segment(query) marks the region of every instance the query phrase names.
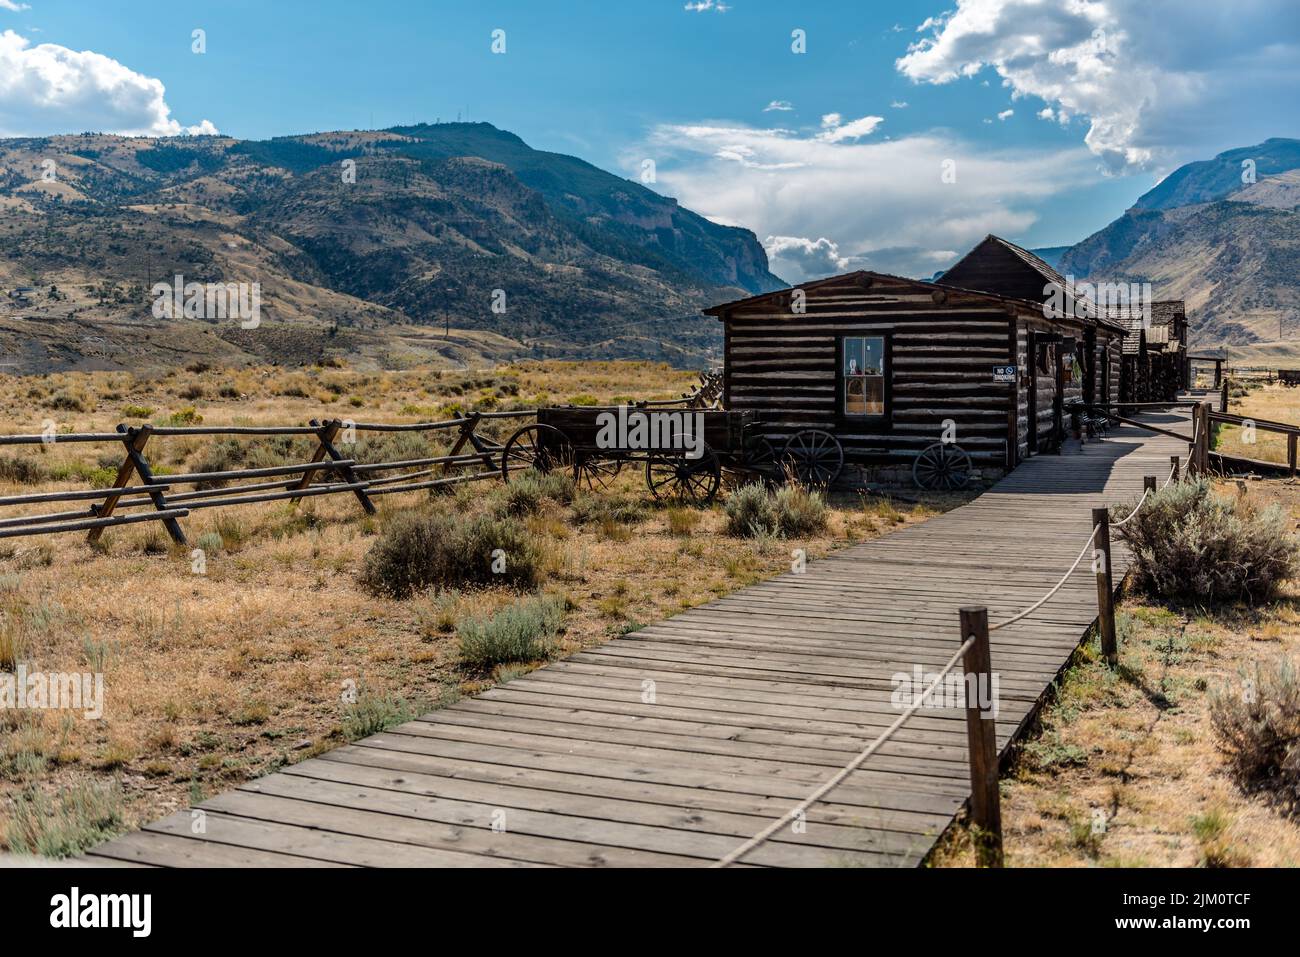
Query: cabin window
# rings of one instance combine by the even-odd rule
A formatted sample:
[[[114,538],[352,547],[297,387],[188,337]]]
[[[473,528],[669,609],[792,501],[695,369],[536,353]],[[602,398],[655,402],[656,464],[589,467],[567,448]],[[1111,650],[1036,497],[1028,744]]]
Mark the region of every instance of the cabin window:
[[[846,416],[877,416],[885,414],[885,337],[844,337],[842,341],[842,387],[843,411]]]

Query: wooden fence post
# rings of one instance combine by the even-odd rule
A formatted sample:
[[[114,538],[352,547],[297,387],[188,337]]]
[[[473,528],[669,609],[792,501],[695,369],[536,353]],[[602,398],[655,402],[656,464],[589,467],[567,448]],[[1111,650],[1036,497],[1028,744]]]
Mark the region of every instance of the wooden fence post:
[[[311,419],[309,425],[317,429],[318,445],[314,451],[310,461],[314,463],[323,461],[327,455],[327,444],[331,443],[338,433],[338,427],[335,422],[331,421],[322,426],[317,419]],[[302,490],[309,487],[316,470],[309,469],[304,471],[303,476],[296,485],[291,487],[295,490]],[[290,500],[292,505],[296,505],[301,501],[301,497],[295,497]]]
[[[334,462],[343,461],[344,457],[338,451],[332,442],[343,426],[342,420],[335,419],[325,423],[319,434],[320,450]],[[375,515],[378,511],[370,498],[362,488],[354,489],[354,494],[368,515]],[[339,470],[348,484],[356,484],[360,481],[353,467],[349,465]],[[309,484],[314,470],[304,471],[303,481],[300,486],[304,488]]]
[[[460,426],[460,433],[456,442],[448,454],[451,458],[460,455],[466,444],[470,444],[476,452],[482,452],[476,441],[476,430],[481,420],[481,413],[475,412],[468,415],[465,422]],[[484,453],[479,456],[484,463],[484,467],[490,470],[496,466],[491,457],[490,453]],[[453,467],[453,463],[443,463],[443,475],[448,474]],[[458,462],[455,467],[460,467]]]
[[[1109,508],[1102,507],[1092,509],[1092,519],[1096,534],[1094,538],[1094,569],[1096,577],[1098,608],[1098,621],[1101,649],[1108,665],[1113,668],[1117,665],[1118,660],[1114,613],[1109,524]],[[1098,568],[1098,558],[1102,562]]]
[[[1226,414],[1229,410],[1229,381],[1226,376],[1222,383],[1220,391],[1220,405],[1219,412]]]
[[[1144,476],[1143,482],[1144,486],[1144,493],[1149,491],[1154,494],[1157,490],[1157,478],[1154,476]]]
[[[1171,483],[1177,483],[1180,481],[1180,457],[1176,455],[1170,456],[1171,462]]]
[[[987,713],[982,711],[980,697],[991,693],[992,681],[987,608],[983,607],[965,607],[960,609],[961,641],[975,639],[963,657],[966,693],[966,718],[971,786],[970,816],[978,865],[986,867],[1002,867],[1003,853],[996,734],[996,723],[992,714],[993,701],[982,702],[991,708]],[[977,693],[972,701],[972,683]]]
[[[1288,464],[1290,475],[1295,476],[1297,472],[1297,433],[1291,432],[1287,434],[1288,457]]]
[[[128,429],[120,425],[117,430],[122,433],[126,456],[119,469],[112,488],[126,488],[130,483],[130,478],[133,473],[137,474],[142,485],[152,485],[155,480],[142,452],[152,432],[152,426],[146,425],[136,429]],[[169,535],[176,544],[186,545],[188,540],[175,517],[161,519]],[[91,507],[96,518],[105,518],[111,516],[121,498],[121,494],[109,496],[99,507]],[[168,507],[161,488],[147,493],[158,511],[167,511]],[[103,526],[90,529],[87,535],[87,541],[93,543],[99,540],[104,530]]]

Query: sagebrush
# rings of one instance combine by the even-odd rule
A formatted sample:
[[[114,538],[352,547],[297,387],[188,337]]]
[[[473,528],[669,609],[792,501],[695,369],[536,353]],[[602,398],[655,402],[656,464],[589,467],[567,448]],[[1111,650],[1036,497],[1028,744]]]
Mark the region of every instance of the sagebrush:
[[[544,556],[535,539],[518,520],[482,515],[465,516],[459,513],[407,512],[393,516],[365,557],[360,576],[361,584],[373,594],[403,599],[433,585],[455,587],[471,584],[498,584],[531,589],[543,576]]]
[[[1217,692],[1211,699],[1211,719],[1222,748],[1240,782],[1248,788],[1272,791],[1293,807],[1300,806],[1300,675],[1293,660],[1282,658],[1266,664],[1257,663],[1248,673],[1243,673],[1240,683]]]
[[[460,642],[461,659],[468,665],[481,668],[507,662],[529,662],[545,657],[563,622],[565,611],[565,601],[550,595],[513,603],[487,618],[466,618],[458,622],[456,627]]]
[[[1297,544],[1284,511],[1279,506],[1258,507],[1245,497],[1228,497],[1214,492],[1206,479],[1172,484],[1148,497],[1142,508],[1115,532],[1133,554],[1131,569],[1135,586],[1157,597],[1184,601],[1215,602],[1235,600],[1261,601],[1274,595],[1280,585],[1295,574],[1297,567]],[[1126,518],[1132,507],[1114,510],[1112,521]]]
[[[827,508],[822,494],[797,484],[787,484],[772,493],[762,483],[751,483],[739,487],[727,500],[725,507],[727,533],[742,537],[760,537],[768,535],[790,538],[816,533],[824,530],[827,524]]]

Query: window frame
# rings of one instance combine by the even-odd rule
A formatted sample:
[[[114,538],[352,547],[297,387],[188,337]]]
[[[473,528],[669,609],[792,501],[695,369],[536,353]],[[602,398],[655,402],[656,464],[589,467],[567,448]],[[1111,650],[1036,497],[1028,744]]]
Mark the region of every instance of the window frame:
[[[838,418],[847,423],[862,422],[888,425],[892,412],[892,336],[885,332],[866,333],[844,333],[836,335],[836,406]],[[881,339],[883,360],[882,389],[883,412],[877,413],[855,413],[846,411],[846,395],[847,377],[845,373],[846,341],[850,339]]]

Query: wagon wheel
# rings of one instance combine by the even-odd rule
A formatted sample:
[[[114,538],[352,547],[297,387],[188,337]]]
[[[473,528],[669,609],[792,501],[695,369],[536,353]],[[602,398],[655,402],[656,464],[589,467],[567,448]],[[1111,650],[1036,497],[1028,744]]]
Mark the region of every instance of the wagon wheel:
[[[829,487],[841,473],[844,463],[844,453],[842,445],[833,435],[823,430],[810,429],[797,432],[788,440],[781,454],[781,464],[789,469],[798,481],[804,485]]]
[[[512,473],[520,473],[531,469],[543,473],[572,467],[575,459],[572,445],[564,434],[553,426],[542,424],[533,424],[521,428],[512,435],[503,448],[501,469],[504,481],[509,482]]]
[[[779,473],[775,448],[765,436],[759,435],[751,435],[744,441],[742,464],[745,470],[771,477]]]
[[[914,480],[919,487],[928,490],[950,491],[964,488],[969,481],[971,472],[971,457],[957,445],[941,442],[932,444],[921,452],[914,462],[912,471]]]
[[[607,489],[622,469],[623,458],[604,458],[593,456],[576,459],[574,466],[574,480],[576,485],[595,491]]]
[[[715,452],[705,445],[702,456],[693,460],[681,452],[663,451],[651,452],[646,461],[646,485],[656,500],[673,499],[699,505],[706,505],[712,502],[718,491],[721,483],[721,463]]]

